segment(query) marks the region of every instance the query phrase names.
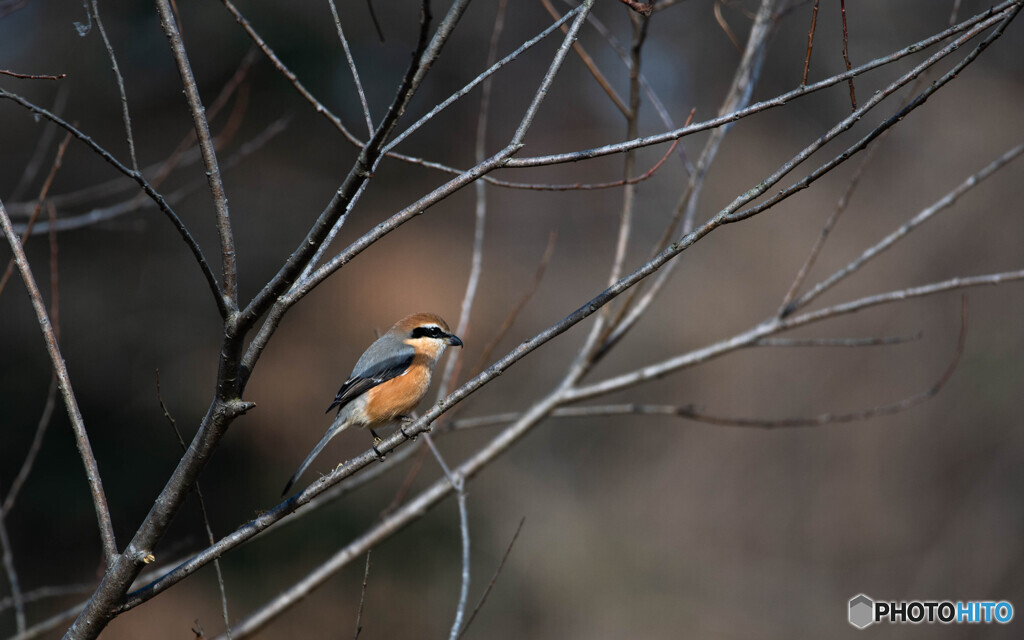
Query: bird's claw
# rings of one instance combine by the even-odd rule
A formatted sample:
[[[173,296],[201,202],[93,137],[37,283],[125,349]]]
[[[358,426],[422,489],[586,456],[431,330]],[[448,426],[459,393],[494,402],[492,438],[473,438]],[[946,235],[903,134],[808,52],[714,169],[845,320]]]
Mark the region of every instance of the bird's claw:
[[[377,445],[383,440],[379,437],[374,436],[373,444],[370,446],[376,455],[379,461],[383,461],[385,459],[385,455],[377,449]]]

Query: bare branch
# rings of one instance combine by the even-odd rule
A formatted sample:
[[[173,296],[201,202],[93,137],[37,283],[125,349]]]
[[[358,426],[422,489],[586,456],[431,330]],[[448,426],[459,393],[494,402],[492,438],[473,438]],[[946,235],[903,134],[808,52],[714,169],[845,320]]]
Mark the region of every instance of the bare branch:
[[[344,222],[351,208],[359,199],[380,159],[382,150],[402,114],[464,11],[467,0],[456,0],[428,45],[427,38],[431,18],[428,4],[423,4],[419,39],[410,64],[398,88],[395,98],[371,139],[362,149],[355,163],[343,182],[304,239],[271,280],[246,307],[240,320],[240,329],[248,330],[258,318],[273,307],[281,307],[279,299],[306,270],[322,247]],[[245,384],[255,359],[249,357],[254,351],[251,345],[242,364],[241,384]]]
[[[26,619],[23,599],[17,572],[14,563],[13,555],[5,521],[7,512],[0,506],[0,551],[2,551],[2,560],[11,592],[11,598],[15,612],[16,629],[19,634],[26,631]]]
[[[5,499],[0,507],[0,511],[7,513],[12,509],[20,490],[31,471],[41,446],[43,438],[49,426],[56,404],[57,381],[56,376],[52,376],[43,411],[37,425],[33,439],[17,475],[13,481]]]
[[[95,458],[88,437],[71,385],[69,376],[40,293],[21,244],[14,232],[4,206],[0,201],[0,225],[11,249],[34,308],[72,425],[80,456],[84,465],[97,518],[105,558],[108,565],[114,560],[117,551],[110,514]]]
[[[798,97],[821,90],[918,52],[959,33],[972,29],[971,33],[975,35],[1005,19],[1015,9],[1020,6],[1021,0],[1008,0],[950,28],[890,54],[871,61],[851,70],[813,84],[804,86],[737,111],[675,130],[613,144],[572,152],[540,156],[514,158],[505,164],[505,168],[531,167],[579,161],[627,151],[633,149],[662,143],[734,122],[758,112],[780,106]],[[971,28],[982,24],[980,30]]]
[[[232,315],[236,312],[238,304],[237,287],[237,269],[233,235],[226,196],[208,123],[189,60],[168,0],[156,0],[162,28],[169,41],[172,54],[176,62],[190,109],[216,213],[218,234],[221,248],[223,284],[225,300],[223,306],[229,311],[225,320],[233,323]]]
[[[606,40],[623,62],[629,71],[632,63],[630,55],[620,44],[615,36],[595,14],[591,13],[588,17],[588,23]],[[645,76],[642,72],[639,76],[640,83],[651,105],[655,110],[666,129],[673,129],[677,128],[664,104],[650,85]],[[687,174],[693,173],[694,168],[686,154],[685,148],[680,146],[678,152]],[[571,0],[563,0],[568,4],[572,5]],[[691,122],[688,118],[684,126]],[[696,109],[692,109],[690,118]]]
[[[136,174],[140,171],[137,159],[134,138],[123,77],[120,71],[113,48],[107,35],[99,14],[97,0],[91,0],[90,11],[93,21],[97,26],[107,52],[117,84],[121,102],[123,124],[128,145],[132,169]]]
[[[544,252],[539,262],[530,286],[508,313],[491,340],[483,349],[479,358],[472,370],[471,376],[475,376],[481,371],[499,342],[502,340],[514,323],[519,314],[534,296],[542,281],[548,265],[553,255],[558,234],[555,229],[549,233],[548,241]]]
[[[67,134],[59,147],[50,171],[41,188],[34,210],[27,223],[20,242],[23,245],[31,234],[32,229],[46,199],[53,182],[62,164],[63,158],[72,135]],[[0,293],[2,293],[14,269],[15,261],[13,256],[9,261],[3,274],[0,278]]]
[[[811,23],[808,33],[808,42],[806,51],[801,84],[801,86],[806,85],[813,46],[814,36],[816,28],[816,22],[820,0],[814,0]]]
[[[355,633],[354,634],[354,640],[357,640],[362,630],[362,626],[361,622],[365,601],[371,564],[371,556],[372,550],[368,550],[366,556],[366,561],[360,595],[360,599],[357,612]]]
[[[329,4],[338,35],[344,51],[346,59],[353,77],[354,84],[357,90],[367,127],[368,135],[372,136],[373,132],[373,126],[372,119],[367,101],[359,75],[358,71],[353,58],[338,15],[334,0],[329,0]]]
[[[713,5],[713,14],[717,23],[721,29],[726,35],[737,51],[742,51],[743,49],[737,37],[727,23],[721,11],[722,1],[720,0],[714,0]]]
[[[882,253],[908,234],[940,212],[950,207],[962,196],[1016,158],[1024,151],[1024,142],[1010,149],[1001,156],[967,179],[930,206],[923,210],[880,241],[867,249],[857,258],[815,286],[808,292],[792,303],[783,307],[785,315],[805,306],[824,292],[846,277],[854,273],[865,264]]]
[[[584,65],[622,115],[627,118],[629,117],[629,109],[599,69],[594,61],[580,43],[574,41],[573,49]],[[542,4],[552,18],[562,23],[569,14],[560,18],[557,11],[549,0],[541,0]],[[568,32],[563,25],[562,29],[563,33]]]
[[[734,75],[730,88],[719,109],[719,114],[734,112],[749,104],[753,89],[759,78],[761,67],[775,23],[772,17],[773,1],[762,0],[750,32],[743,56]],[[687,235],[691,231],[707,175],[724,139],[732,127],[726,125],[712,131],[690,176],[685,190],[677,203],[674,213],[652,253],[663,251],[679,231],[677,227],[682,221],[682,233]],[[620,312],[601,339],[602,344],[594,356],[598,361],[625,336],[648,309],[674,271],[675,263],[670,263],[655,279],[643,296],[634,304],[637,297],[641,295],[641,289],[633,290],[621,308]],[[689,117],[683,128],[690,123]]]
[[[486,69],[471,81],[433,108],[426,114],[398,135],[384,149],[384,154],[389,154],[401,142],[427,122],[460,98],[482,83],[486,84],[492,81],[492,77],[496,72],[516,59],[559,28],[565,29],[564,24],[574,17],[582,10],[580,6],[560,18],[556,16],[556,21],[532,38],[526,41],[512,52],[497,62],[489,55]],[[478,158],[476,162],[480,162],[483,158]]]
[[[33,235],[47,232],[52,228],[60,232],[83,228],[118,218],[136,211],[158,206],[150,200],[135,197],[104,207],[95,208],[83,214],[67,216],[51,222],[44,222],[36,226],[32,231]],[[288,125],[288,119],[278,119],[257,136],[244,144],[222,163],[222,169],[228,170],[236,166],[243,160],[260,150],[267,143],[286,129]],[[168,204],[177,204],[206,185],[207,181],[203,178],[191,181],[175,191],[163,197]],[[48,204],[53,204],[60,196],[48,199]],[[24,225],[15,225],[15,230],[24,229]]]
[[[784,347],[852,347],[875,346],[889,346],[903,344],[921,339],[924,335],[920,332],[914,335],[908,336],[874,337],[858,338],[808,338],[804,339],[794,338],[764,338],[755,342],[753,346]]]
[[[447,479],[456,490],[460,522],[460,528],[462,543],[462,565],[460,594],[455,617],[449,636],[449,640],[457,640],[462,629],[462,621],[465,615],[470,581],[470,540],[464,478],[453,474],[433,441],[431,434],[428,432],[423,434],[430,450],[441,467]]]
[[[187,451],[187,446],[178,428],[176,420],[172,417],[162,397],[159,369],[155,373],[157,399],[163,415],[170,425],[183,452]],[[220,595],[222,614],[226,632],[227,640],[231,640],[229,615],[225,584],[219,560],[215,560],[214,564]],[[199,503],[201,517],[207,536],[208,543],[212,545],[216,542],[210,523],[205,501],[198,480],[193,487]]]
[[[653,10],[653,3],[644,3],[637,0],[619,0],[624,4],[634,11],[645,16],[649,16]]]
[[[525,515],[520,520],[515,532],[501,559],[495,572],[483,593],[479,601],[459,634],[460,639],[465,633],[485,603],[488,596],[500,575],[525,522]]]
[[[107,151],[88,136],[49,111],[33,104],[20,96],[0,88],[0,99],[10,100],[51,121],[63,128],[88,146],[109,164],[124,175],[134,180],[158,206],[174,226],[191,251],[199,266],[215,299],[222,316],[226,317],[227,311],[219,285],[203,254],[201,249],[186,227],[164,198],[148,182],[142,175],[126,167]]]
[[[91,592],[94,587],[94,584],[82,583],[56,586],[43,587],[22,593],[22,602],[26,604],[39,601],[50,598],[87,593]],[[14,603],[12,597],[0,598],[0,612],[13,607]]]
[[[1020,270],[953,279],[869,296],[816,311],[782,319],[770,318],[751,329],[709,346],[637,370],[588,385],[575,388],[566,394],[565,402],[575,402],[621,390],[713,359],[742,347],[749,346],[764,338],[786,330],[879,305],[961,289],[986,285],[995,285],[1024,279],[1024,269]]]
[[[510,157],[522,146],[522,142],[557,72],[564,60],[567,52],[594,0],[587,0],[573,22],[568,34],[555,54],[541,83],[509,144],[495,155],[422,197],[416,202],[377,225],[307,277],[298,282],[285,294],[277,297],[267,318],[250,344],[242,364],[244,378],[252,369],[284,314],[288,309],[330,275],[378,240],[414,217],[421,214],[429,207],[493,170],[508,162]],[[247,309],[246,314],[255,313],[261,305],[259,301],[273,291],[281,272]],[[298,251],[289,258],[289,263],[296,261]],[[357,191],[363,187],[354,187]],[[338,200],[338,193],[333,202]]]
[[[842,24],[843,44],[842,52],[847,71],[851,71],[851,64],[848,52],[848,35],[846,13],[845,0],[840,0]],[[857,106],[854,85],[854,81],[851,76],[848,81],[851,103],[851,110],[856,110]]]
[[[51,80],[58,80],[66,78],[68,74],[46,75],[24,74],[2,69],[0,69],[0,74],[22,79]]]
[[[279,73],[285,77],[305,100],[311,104],[316,112],[322,115],[350,142],[358,147],[363,147],[364,143],[348,130],[337,116],[328,109],[308,91],[293,72],[279,59],[275,53],[234,5],[230,0],[222,0],[223,4]]]

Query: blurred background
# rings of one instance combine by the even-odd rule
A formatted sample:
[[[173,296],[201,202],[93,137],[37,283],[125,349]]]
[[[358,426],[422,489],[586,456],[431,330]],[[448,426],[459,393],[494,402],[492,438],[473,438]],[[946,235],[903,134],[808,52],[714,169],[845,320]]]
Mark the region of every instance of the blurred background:
[[[473,607],[521,521],[526,521],[494,589],[466,635],[481,638],[735,638],[856,637],[846,620],[847,599],[861,592],[878,599],[995,599],[1024,606],[1024,394],[1024,288],[1014,283],[970,291],[966,351],[939,396],[907,412],[868,421],[803,429],[730,428],[652,416],[549,419],[469,484]],[[58,234],[61,346],[107,490],[119,545],[129,540],[179,459],[180,447],[157,402],[156,370],[165,404],[188,439],[211,401],[219,346],[219,315],[190,253],[162,214],[145,208]],[[233,425],[200,480],[218,538],[278,503],[280,487],[330,423],[324,411],[363,348],[397,319],[413,311],[434,311],[456,324],[471,260],[475,198],[469,188],[441,202],[362,253],[291,310],[270,343],[245,394],[258,407]],[[932,387],[953,357],[960,328],[960,294],[951,293],[868,310],[796,331],[798,337],[915,336],[922,339],[886,348],[751,348],[597,401],[691,404],[718,415],[769,419],[855,411],[896,401]],[[886,137],[809,278],[813,285],[1024,138],[1024,25],[1017,19],[991,48]],[[681,255],[673,278],[638,326],[584,381],[596,381],[727,338],[773,315],[860,160],[856,158],[786,202],[749,221],[721,228]],[[239,257],[241,297],[249,300],[295,248],[350,168],[357,151],[260,55],[211,127],[227,132],[221,160],[241,154],[224,172]],[[462,381],[531,282],[552,231],[558,236],[544,279],[490,360],[567,315],[606,286],[623,198],[619,190],[550,192],[489,188],[482,281],[466,342]],[[99,32],[80,2],[35,1],[0,4],[0,69],[68,76],[59,82],[0,77],[0,85],[60,114],[128,164],[118,91]],[[94,512],[65,411],[59,401],[34,467],[5,521],[22,589],[84,584],[86,591],[27,604],[30,625],[85,599],[100,575],[101,557]],[[1020,269],[1024,255],[1024,166],[1017,160],[819,300],[817,307],[948,278]],[[412,495],[442,475],[430,457],[405,463],[368,487],[239,548],[222,561],[233,623],[282,591],[374,523],[409,477]],[[460,582],[458,511],[451,499],[374,550],[360,638],[444,637],[452,623]],[[741,56],[706,0],[688,0],[654,13],[643,55],[643,72],[676,122],[714,116]],[[140,166],[161,164],[193,126],[154,6],[114,0],[99,7],[126,84]],[[849,89],[842,84],[736,123],[709,174],[696,219],[703,222],[850,113]],[[0,495],[6,495],[33,439],[47,396],[51,365],[18,273],[0,295]],[[327,3],[240,3],[239,8],[303,83],[361,137],[365,126]],[[570,55],[540,111],[521,156],[576,150],[626,139],[625,121],[575,55]],[[376,122],[390,103],[416,38],[419,4],[376,2],[383,43],[363,2],[340,2],[341,16]],[[16,222],[24,223],[63,136],[11,101],[0,101],[0,197]],[[212,636],[223,631],[215,572],[212,566],[111,623],[103,638],[190,638],[198,625]],[[855,66],[945,29],[953,2],[917,1],[848,4],[849,52]],[[183,36],[207,106],[236,72],[252,43],[220,3],[179,3]],[[589,320],[536,352],[459,406],[459,418],[523,410],[560,380],[589,329]],[[498,3],[473,2],[400,124],[400,130],[482,71]],[[346,637],[354,632],[364,566],[360,559],[264,629],[257,637]],[[386,159],[333,247],[335,252],[448,178],[434,170]],[[558,45],[557,37],[543,42],[496,76],[486,149],[491,154],[507,143]],[[480,92],[476,90],[410,137],[398,151],[458,167],[471,166]],[[685,189],[687,174],[675,156],[639,188],[626,269],[643,264]],[[800,85],[812,4],[792,3],[779,18],[753,102]],[[200,164],[185,164],[161,186],[216,267],[217,239]],[[622,177],[621,156],[497,175],[501,179],[551,183],[615,181]],[[50,194],[69,194],[119,177],[83,144],[72,140]],[[823,79],[844,70],[839,3],[822,2],[809,80]],[[155,555],[170,563],[207,546],[195,499],[190,500]],[[551,23],[540,2],[511,2],[498,49],[502,56]],[[880,626],[870,632],[887,637],[1019,637],[1017,621],[1007,626]],[[585,26],[580,40],[621,96],[628,95],[628,71],[599,33]],[[788,185],[850,144],[896,110],[901,92],[782,183]],[[367,449],[369,436],[353,432],[333,441],[301,483]],[[454,465],[498,433],[493,427],[451,433],[438,442]],[[920,54],[855,79],[860,102],[923,59]],[[628,9],[616,1],[600,0],[594,13],[623,44],[631,37]],[[120,180],[120,191],[56,207],[69,220],[135,196]],[[45,297],[51,292],[46,234],[29,239],[26,250]],[[723,21],[744,42],[757,2],[719,4]],[[647,100],[643,99],[640,134],[665,130]],[[41,170],[28,186],[18,184],[43,138]],[[638,152],[640,173],[664,155],[664,146]],[[694,162],[708,134],[697,134],[681,144]],[[0,635],[15,634],[13,609],[0,609]],[[960,20],[987,9],[988,3],[965,0]]]

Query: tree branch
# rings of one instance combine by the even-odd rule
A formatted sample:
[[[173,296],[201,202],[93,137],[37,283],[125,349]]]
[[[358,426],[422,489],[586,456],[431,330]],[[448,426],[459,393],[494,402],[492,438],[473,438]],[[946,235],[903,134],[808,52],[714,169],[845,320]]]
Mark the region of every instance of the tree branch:
[[[86,473],[99,528],[105,560],[108,567],[118,553],[108,506],[98,468],[78,405],[72,389],[68,373],[51,325],[44,303],[21,244],[14,232],[10,221],[2,202],[0,202],[0,226],[10,246],[35,311],[71,422],[77,445]]]

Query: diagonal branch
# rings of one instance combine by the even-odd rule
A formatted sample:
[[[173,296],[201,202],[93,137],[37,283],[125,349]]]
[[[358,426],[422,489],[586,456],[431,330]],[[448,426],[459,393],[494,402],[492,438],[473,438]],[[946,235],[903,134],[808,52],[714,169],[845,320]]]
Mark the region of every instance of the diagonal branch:
[[[120,71],[114,51],[99,14],[97,0],[91,0],[90,11],[93,20],[97,26],[107,52],[117,84],[121,102],[122,118],[124,128],[133,170],[138,174],[140,170],[137,158],[135,144],[123,77]]]
[[[508,145],[490,158],[456,177],[374,227],[337,255],[308,276],[295,284],[287,294],[275,294],[272,308],[258,333],[251,342],[242,362],[242,373],[243,381],[247,377],[288,309],[334,272],[381,238],[414,217],[421,214],[428,208],[493,170],[507,163],[512,155],[522,147],[522,141],[534,119],[547,93],[594,1],[587,0],[573,22],[560,47],[556,52],[534,97],[524,114],[516,131]],[[246,313],[258,311],[257,302],[272,289],[273,281],[247,308]]]
[[[35,311],[71,422],[80,456],[84,465],[96,515],[106,563],[110,564],[117,554],[117,550],[110,513],[98,468],[79,408],[71,386],[70,379],[41,295],[21,244],[14,233],[10,220],[0,201],[0,224],[10,246]]]
[[[242,331],[248,330],[260,316],[267,312],[292,285],[316,254],[334,228],[344,220],[353,204],[365,187],[379,158],[384,145],[397,125],[398,120],[433,63],[465,8],[467,0],[458,0],[452,6],[428,46],[427,35],[430,21],[429,4],[423,4],[419,39],[411,63],[396,92],[395,98],[371,139],[362,149],[354,165],[343,182],[304,239],[269,283],[258,293],[241,314],[239,325]],[[244,363],[241,377],[243,386],[252,368]]]
[[[666,132],[584,150],[541,156],[515,158],[506,163],[505,168],[531,167],[579,161],[623,152],[637,148],[666,142],[702,131],[732,123],[758,112],[783,105],[794,99],[835,85],[879,67],[884,66],[936,44],[952,36],[968,30],[974,35],[1002,21],[1010,15],[1015,15],[1023,0],[1008,0],[952,27],[890,54],[871,61],[851,70],[813,84],[800,87],[770,99],[756,103],[746,108],[705,121]]]
[[[843,279],[852,274],[865,264],[882,253],[911,232],[917,227],[951,206],[961,197],[1024,152],[1024,143],[1014,147],[976,173],[970,176],[963,182],[930,206],[923,210],[880,241],[867,249],[857,258],[815,286],[802,296],[784,307],[782,315],[786,315],[808,304],[820,295]]]

